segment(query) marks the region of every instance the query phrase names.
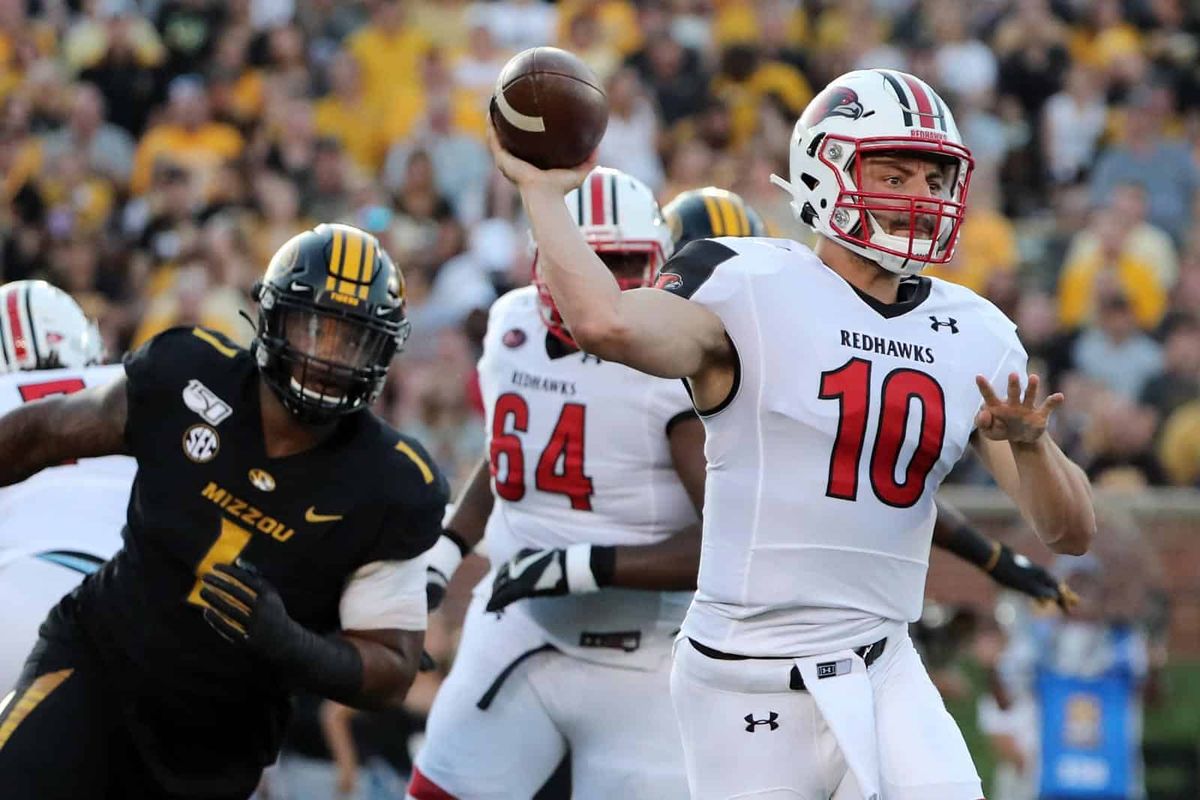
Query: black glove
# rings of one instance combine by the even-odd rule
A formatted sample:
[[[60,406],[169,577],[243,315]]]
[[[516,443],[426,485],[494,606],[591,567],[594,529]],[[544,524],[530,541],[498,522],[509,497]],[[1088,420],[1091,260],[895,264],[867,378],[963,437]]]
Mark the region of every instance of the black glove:
[[[997,583],[1021,592],[1039,601],[1056,603],[1065,611],[1069,611],[1078,601],[1078,597],[1064,581],[1060,581],[1049,572],[1023,555],[1014,551],[1008,546],[997,543],[998,550],[992,558],[993,564],[986,569]]]
[[[220,563],[203,576],[200,597],[210,606],[203,611],[205,621],[228,641],[247,648],[282,671],[289,681],[324,697],[352,703],[362,688],[363,664],[357,648],[340,636],[321,637],[290,618],[278,592],[253,566],[239,559],[234,565]]]
[[[268,658],[282,650],[282,645],[294,636],[293,628],[299,627],[290,617],[277,591],[250,565],[239,560],[236,564],[219,564],[203,576],[200,596],[210,606],[203,611],[207,623],[227,640],[235,644],[243,645]]]
[[[576,543],[564,549],[523,549],[500,568],[494,580],[492,594],[485,609],[490,612],[498,611],[514,601],[528,597],[558,596],[594,592],[611,581],[615,563],[615,548]]]
[[[427,596],[427,611],[432,612],[440,605],[444,598],[447,585],[461,562],[470,551],[463,538],[453,531],[443,530],[442,534],[428,553],[426,596]]]

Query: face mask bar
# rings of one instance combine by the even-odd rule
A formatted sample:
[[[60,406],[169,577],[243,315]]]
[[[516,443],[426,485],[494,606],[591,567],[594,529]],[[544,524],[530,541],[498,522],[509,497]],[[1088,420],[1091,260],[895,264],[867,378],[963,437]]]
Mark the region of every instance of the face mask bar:
[[[951,259],[965,213],[965,202],[974,165],[974,161],[965,147],[945,141],[880,137],[856,139],[829,134],[820,144],[819,159],[833,171],[839,182],[839,191],[830,220],[831,228],[837,236],[860,246],[909,260],[930,264],[943,264]],[[921,197],[897,193],[863,191],[862,163],[865,157],[883,152],[930,156],[951,160],[956,164],[948,197]],[[888,234],[878,221],[880,215],[907,215],[907,234]],[[930,236],[921,236],[917,228],[920,217],[932,220]],[[853,186],[846,185],[847,168],[841,164],[849,165],[853,175]]]
[[[262,374],[290,411],[302,422],[318,424],[358,410],[373,401],[381,391],[391,361],[407,333],[408,322],[370,321],[321,309],[277,295],[261,317],[259,339],[265,358]],[[336,349],[329,349],[329,338],[342,338]]]

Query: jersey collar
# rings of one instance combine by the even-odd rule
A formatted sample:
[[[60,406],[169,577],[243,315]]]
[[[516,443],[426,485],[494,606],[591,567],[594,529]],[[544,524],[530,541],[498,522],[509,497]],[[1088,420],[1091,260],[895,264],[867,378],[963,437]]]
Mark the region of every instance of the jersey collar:
[[[860,299],[882,316],[889,319],[900,316],[917,308],[927,299],[930,293],[932,282],[930,278],[922,276],[912,276],[901,281],[898,290],[897,302],[893,303],[884,303],[862,291],[848,282],[846,283],[858,295]]]

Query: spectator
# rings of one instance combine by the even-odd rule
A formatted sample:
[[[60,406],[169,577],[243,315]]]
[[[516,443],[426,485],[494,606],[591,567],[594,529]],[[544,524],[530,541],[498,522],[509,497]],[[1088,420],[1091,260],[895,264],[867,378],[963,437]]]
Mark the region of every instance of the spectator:
[[[1093,162],[1097,145],[1104,131],[1107,113],[1097,74],[1077,65],[1067,73],[1065,89],[1047,100],[1041,116],[1041,139],[1045,167],[1054,183],[1071,183],[1081,179]]]
[[[669,127],[678,121],[701,110],[706,94],[709,79],[698,52],[686,48],[670,35],[649,38],[644,49],[630,58],[630,63],[639,73],[642,79],[650,88],[664,126]]]
[[[1160,420],[1165,420],[1181,405],[1200,396],[1200,319],[1193,315],[1181,314],[1167,320],[1163,348],[1163,370],[1148,381],[1141,392],[1140,402],[1156,411]]]
[[[1197,194],[1200,190],[1200,169],[1185,145],[1168,139],[1161,133],[1171,100],[1168,90],[1142,87],[1135,91],[1128,104],[1121,141],[1102,155],[1096,165],[1091,184],[1093,204],[1104,205],[1118,184],[1135,183],[1144,188],[1148,202],[1147,219],[1172,236],[1176,242],[1182,242],[1191,222]]]
[[[662,186],[664,178],[661,162],[657,153],[658,121],[656,110],[646,95],[637,73],[632,67],[624,67],[613,74],[606,86],[610,111],[608,126],[599,146],[600,163],[623,171],[642,181],[654,192]]]
[[[400,93],[420,90],[421,61],[431,47],[425,35],[407,22],[404,5],[400,0],[378,0],[372,8],[369,22],[348,39],[346,48],[357,62],[361,71],[363,88],[368,104],[382,109]]]
[[[79,17],[66,32],[63,43],[63,58],[66,66],[75,73],[94,68],[104,60],[108,51],[119,40],[126,42],[135,56],[137,63],[147,67],[154,67],[164,62],[166,51],[157,31],[148,19],[140,15],[134,0],[101,0],[96,3],[93,15]]]
[[[338,141],[349,158],[366,174],[371,174],[380,167],[387,145],[383,125],[383,110],[365,91],[358,62],[350,54],[340,53],[331,60],[328,69],[329,93],[315,102],[314,109],[316,130],[322,136]]]
[[[1178,259],[1174,243],[1162,229],[1146,220],[1147,205],[1146,190],[1138,183],[1124,183],[1115,186],[1107,204],[1112,214],[1105,215],[1105,224],[1118,226],[1121,232],[1121,248],[1119,258],[1142,265],[1152,271],[1156,284],[1166,289],[1174,285],[1178,277]],[[1066,258],[1067,264],[1094,259],[1101,248],[1101,237],[1092,229],[1077,236]]]
[[[1162,316],[1166,302],[1165,290],[1154,267],[1129,247],[1130,231],[1116,209],[1110,205],[1094,214],[1087,233],[1076,238],[1059,281],[1060,322],[1067,328],[1078,327],[1094,316],[1100,287],[1112,283],[1120,287],[1121,292],[1132,305],[1137,322],[1145,330],[1154,330]],[[1090,237],[1094,245],[1087,243]]]
[[[1200,400],[1194,399],[1176,409],[1163,425],[1159,447],[1159,456],[1171,482],[1177,486],[1200,488]]]
[[[954,0],[937,0],[933,5],[931,24],[934,40],[934,62],[936,66],[936,83],[959,98],[988,94],[995,88],[998,72],[998,67],[995,56],[984,43],[971,36],[968,29],[967,6]]]
[[[454,85],[473,96],[472,103],[481,108],[486,107],[494,90],[497,79],[511,52],[498,46],[491,30],[484,22],[485,17],[478,6],[473,6],[467,15],[467,45],[464,51],[454,57],[451,71]]]
[[[206,196],[215,172],[225,162],[239,156],[243,148],[243,138],[229,125],[211,120],[206,88],[197,76],[184,76],[172,81],[169,92],[168,120],[147,132],[139,144],[135,155],[130,187],[134,194],[146,191],[156,162],[164,156],[191,172],[201,193]]]
[[[472,5],[472,13],[477,15],[480,22],[488,28],[498,45],[509,50],[518,51],[553,41],[558,24],[558,6],[542,0],[499,0],[495,2],[477,2]]]
[[[314,220],[331,221],[347,221],[352,211],[349,194],[351,186],[350,169],[348,161],[339,141],[331,138],[320,138],[315,143],[312,166],[302,187],[301,204],[304,215]]]
[[[226,20],[226,4],[220,0],[166,0],[158,9],[157,26],[167,51],[166,67],[170,76],[202,72],[213,51],[221,29]]]
[[[130,135],[118,126],[105,122],[104,98],[94,86],[80,83],[75,89],[69,116],[66,125],[44,137],[43,144],[44,157],[51,162],[71,152],[83,154],[90,169],[106,177],[120,188],[128,183],[132,168],[134,145]]]
[[[1118,287],[1104,287],[1099,293],[1097,302],[1098,308],[1096,322],[1084,329],[1074,344],[1072,355],[1074,365],[1082,374],[1127,399],[1137,398],[1149,380],[1161,371],[1163,362],[1161,348],[1155,341],[1139,329],[1129,300]]]
[[[758,110],[761,103],[769,94],[777,97],[790,112],[793,118],[797,118],[813,95],[810,85],[801,73],[792,66],[780,61],[764,61],[754,46],[734,44],[723,52],[719,71],[712,81],[711,92],[728,108],[732,123],[731,144],[736,149],[748,142],[756,130]]]
[[[485,184],[493,169],[490,156],[478,138],[456,128],[451,98],[443,94],[430,97],[425,121],[408,139],[397,142],[389,151],[384,168],[383,180],[386,186],[397,190],[402,187],[410,157],[417,149],[426,154],[431,162],[437,191],[449,204],[461,220],[473,222],[482,217]]]
[[[90,59],[81,65],[80,78],[97,86],[104,97],[111,121],[136,137],[142,134],[151,113],[161,102],[165,84],[165,47],[145,45],[147,20],[134,14],[130,4],[115,0],[112,7],[99,15],[104,27],[103,53],[93,63]]]

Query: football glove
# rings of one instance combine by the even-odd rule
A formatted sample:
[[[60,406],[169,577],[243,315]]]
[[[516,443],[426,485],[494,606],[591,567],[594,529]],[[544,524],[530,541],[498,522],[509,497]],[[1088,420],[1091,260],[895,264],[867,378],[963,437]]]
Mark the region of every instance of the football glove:
[[[458,534],[449,530],[443,530],[442,534],[428,554],[426,595],[428,612],[432,612],[441,604],[445,596],[447,585],[460,564],[470,550]]]
[[[205,621],[224,638],[234,644],[245,647],[283,672],[289,681],[325,697],[341,700],[354,698],[362,688],[363,664],[357,649],[347,641],[337,636],[323,637],[309,630],[290,617],[278,592],[253,566],[239,559],[235,564],[219,564],[202,577],[201,598],[208,604],[203,613]]]
[[[996,543],[997,550],[986,570],[997,583],[1023,593],[1041,602],[1058,604],[1064,611],[1069,612],[1078,602],[1078,597],[1065,582],[1057,579],[1052,574],[1023,555],[1014,551],[1006,545]]]
[[[615,563],[615,548],[580,543],[557,549],[524,548],[500,568],[494,580],[492,592],[486,608],[489,612],[498,611],[517,600],[529,597],[559,596],[594,592],[611,581]]]

